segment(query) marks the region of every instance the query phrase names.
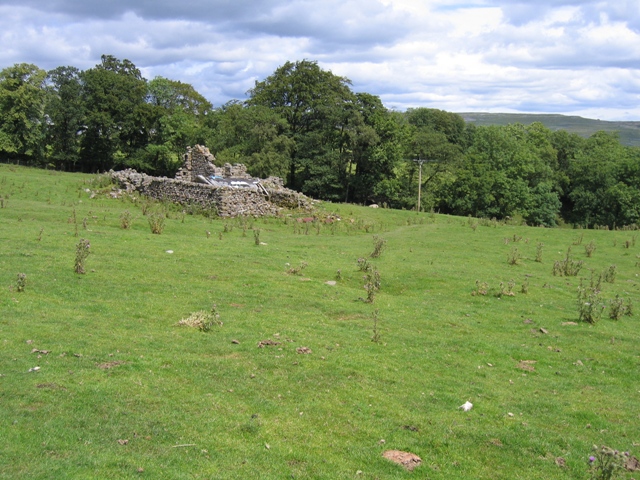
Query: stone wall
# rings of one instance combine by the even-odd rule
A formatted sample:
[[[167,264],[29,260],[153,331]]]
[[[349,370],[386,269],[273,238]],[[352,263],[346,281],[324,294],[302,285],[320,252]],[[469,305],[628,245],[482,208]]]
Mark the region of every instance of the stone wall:
[[[276,182],[265,182],[265,194],[258,191],[224,186],[220,187],[196,183],[176,178],[154,177],[129,169],[123,171],[109,172],[110,176],[124,189],[129,192],[137,191],[143,195],[159,200],[166,200],[185,205],[198,205],[204,208],[216,208],[220,216],[227,217],[232,217],[244,215],[257,216],[276,216],[281,209],[301,208],[308,210],[313,210],[313,204],[311,199],[295,191],[278,186]],[[191,168],[185,168],[186,171],[194,171],[192,162]]]
[[[193,147],[188,147],[186,152],[183,157],[183,166],[176,174],[175,178],[181,180],[192,182],[197,182],[198,174],[206,178],[212,175],[226,178],[247,179],[252,178],[248,174],[245,165],[241,164],[232,165],[227,163],[222,167],[216,167],[214,163],[216,158],[210,152],[208,148],[200,145],[196,145]]]

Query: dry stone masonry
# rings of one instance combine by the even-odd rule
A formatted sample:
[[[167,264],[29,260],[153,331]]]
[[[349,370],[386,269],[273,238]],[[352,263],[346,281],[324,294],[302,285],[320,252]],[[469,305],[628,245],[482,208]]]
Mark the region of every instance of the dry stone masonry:
[[[153,177],[131,169],[109,172],[110,176],[124,189],[129,192],[136,191],[143,195],[159,200],[166,200],[185,205],[198,205],[205,209],[215,208],[220,216],[231,217],[244,215],[257,216],[273,216],[278,214],[281,209],[300,209],[313,210],[313,201],[302,194],[286,188],[280,178],[256,179],[247,174],[246,167],[241,164],[231,165],[226,163],[222,168],[214,165],[215,158],[206,147],[197,145],[188,149],[184,157],[184,163],[174,179],[163,177]]]

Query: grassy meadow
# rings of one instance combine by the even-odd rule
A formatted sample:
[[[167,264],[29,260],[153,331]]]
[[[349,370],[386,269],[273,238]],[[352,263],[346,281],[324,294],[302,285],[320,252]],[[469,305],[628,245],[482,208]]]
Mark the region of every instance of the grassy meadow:
[[[237,478],[364,479],[411,478],[448,479],[587,479],[592,445],[606,445],[640,457],[640,244],[637,231],[545,229],[433,214],[328,204],[318,208],[342,218],[334,223],[300,224],[294,219],[307,213],[268,219],[214,219],[139,199],[110,197],[109,188],[100,177],[0,165],[0,478],[59,479],[233,479]],[[600,298],[606,305],[618,295],[635,306],[633,315],[611,320],[608,307],[597,324],[579,322],[577,288],[615,264],[615,281],[602,283]],[[220,322],[206,331],[177,324],[195,311],[209,310],[215,303]],[[391,448],[420,455],[423,464],[411,473],[381,456]],[[569,246],[574,259],[585,263],[577,276],[553,276],[554,261],[563,260]],[[358,259],[363,258],[380,276],[380,287],[369,304]],[[91,242],[84,274],[75,273],[76,246],[82,238]],[[147,217],[157,210],[166,218],[163,233],[152,235]],[[387,242],[379,258],[370,258],[376,237]],[[468,401],[474,405],[467,413],[458,407]],[[121,228],[127,211],[132,227]],[[584,246],[596,246],[589,258]]]

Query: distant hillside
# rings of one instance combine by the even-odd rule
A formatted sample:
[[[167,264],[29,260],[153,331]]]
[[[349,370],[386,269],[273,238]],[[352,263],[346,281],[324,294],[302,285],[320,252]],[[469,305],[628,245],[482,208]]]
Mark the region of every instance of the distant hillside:
[[[505,125],[515,123],[520,123],[528,125],[534,122],[540,122],[552,130],[563,130],[587,137],[598,131],[619,132],[621,144],[640,147],[640,122],[617,122],[589,119],[577,116],[569,116],[557,114],[521,114],[499,113],[466,113],[458,113],[466,122],[478,125]]]

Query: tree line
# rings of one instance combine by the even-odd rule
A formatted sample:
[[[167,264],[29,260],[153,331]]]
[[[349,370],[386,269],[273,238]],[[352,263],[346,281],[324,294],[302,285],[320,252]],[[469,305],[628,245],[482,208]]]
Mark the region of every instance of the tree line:
[[[134,63],[103,54],[99,65],[84,71],[68,65],[47,72],[32,64],[17,64],[0,71],[0,159],[68,171],[96,172],[130,167],[153,175],[174,176],[187,145],[207,145],[220,163],[245,163],[250,174],[260,177],[282,176],[287,186],[315,198],[338,202],[375,203],[395,208],[417,208],[419,162],[422,166],[421,209],[486,218],[522,217],[528,224],[550,226],[566,222],[588,227],[640,224],[640,148],[623,146],[615,134],[599,132],[586,139],[562,130],[552,132],[541,124],[476,127],[454,113],[428,108],[416,108],[401,112],[386,109],[377,95],[353,92],[350,81],[320,68],[316,62],[307,60],[285,63],[247,92],[247,101],[234,100],[216,108],[190,85],[162,77],[146,80]]]

